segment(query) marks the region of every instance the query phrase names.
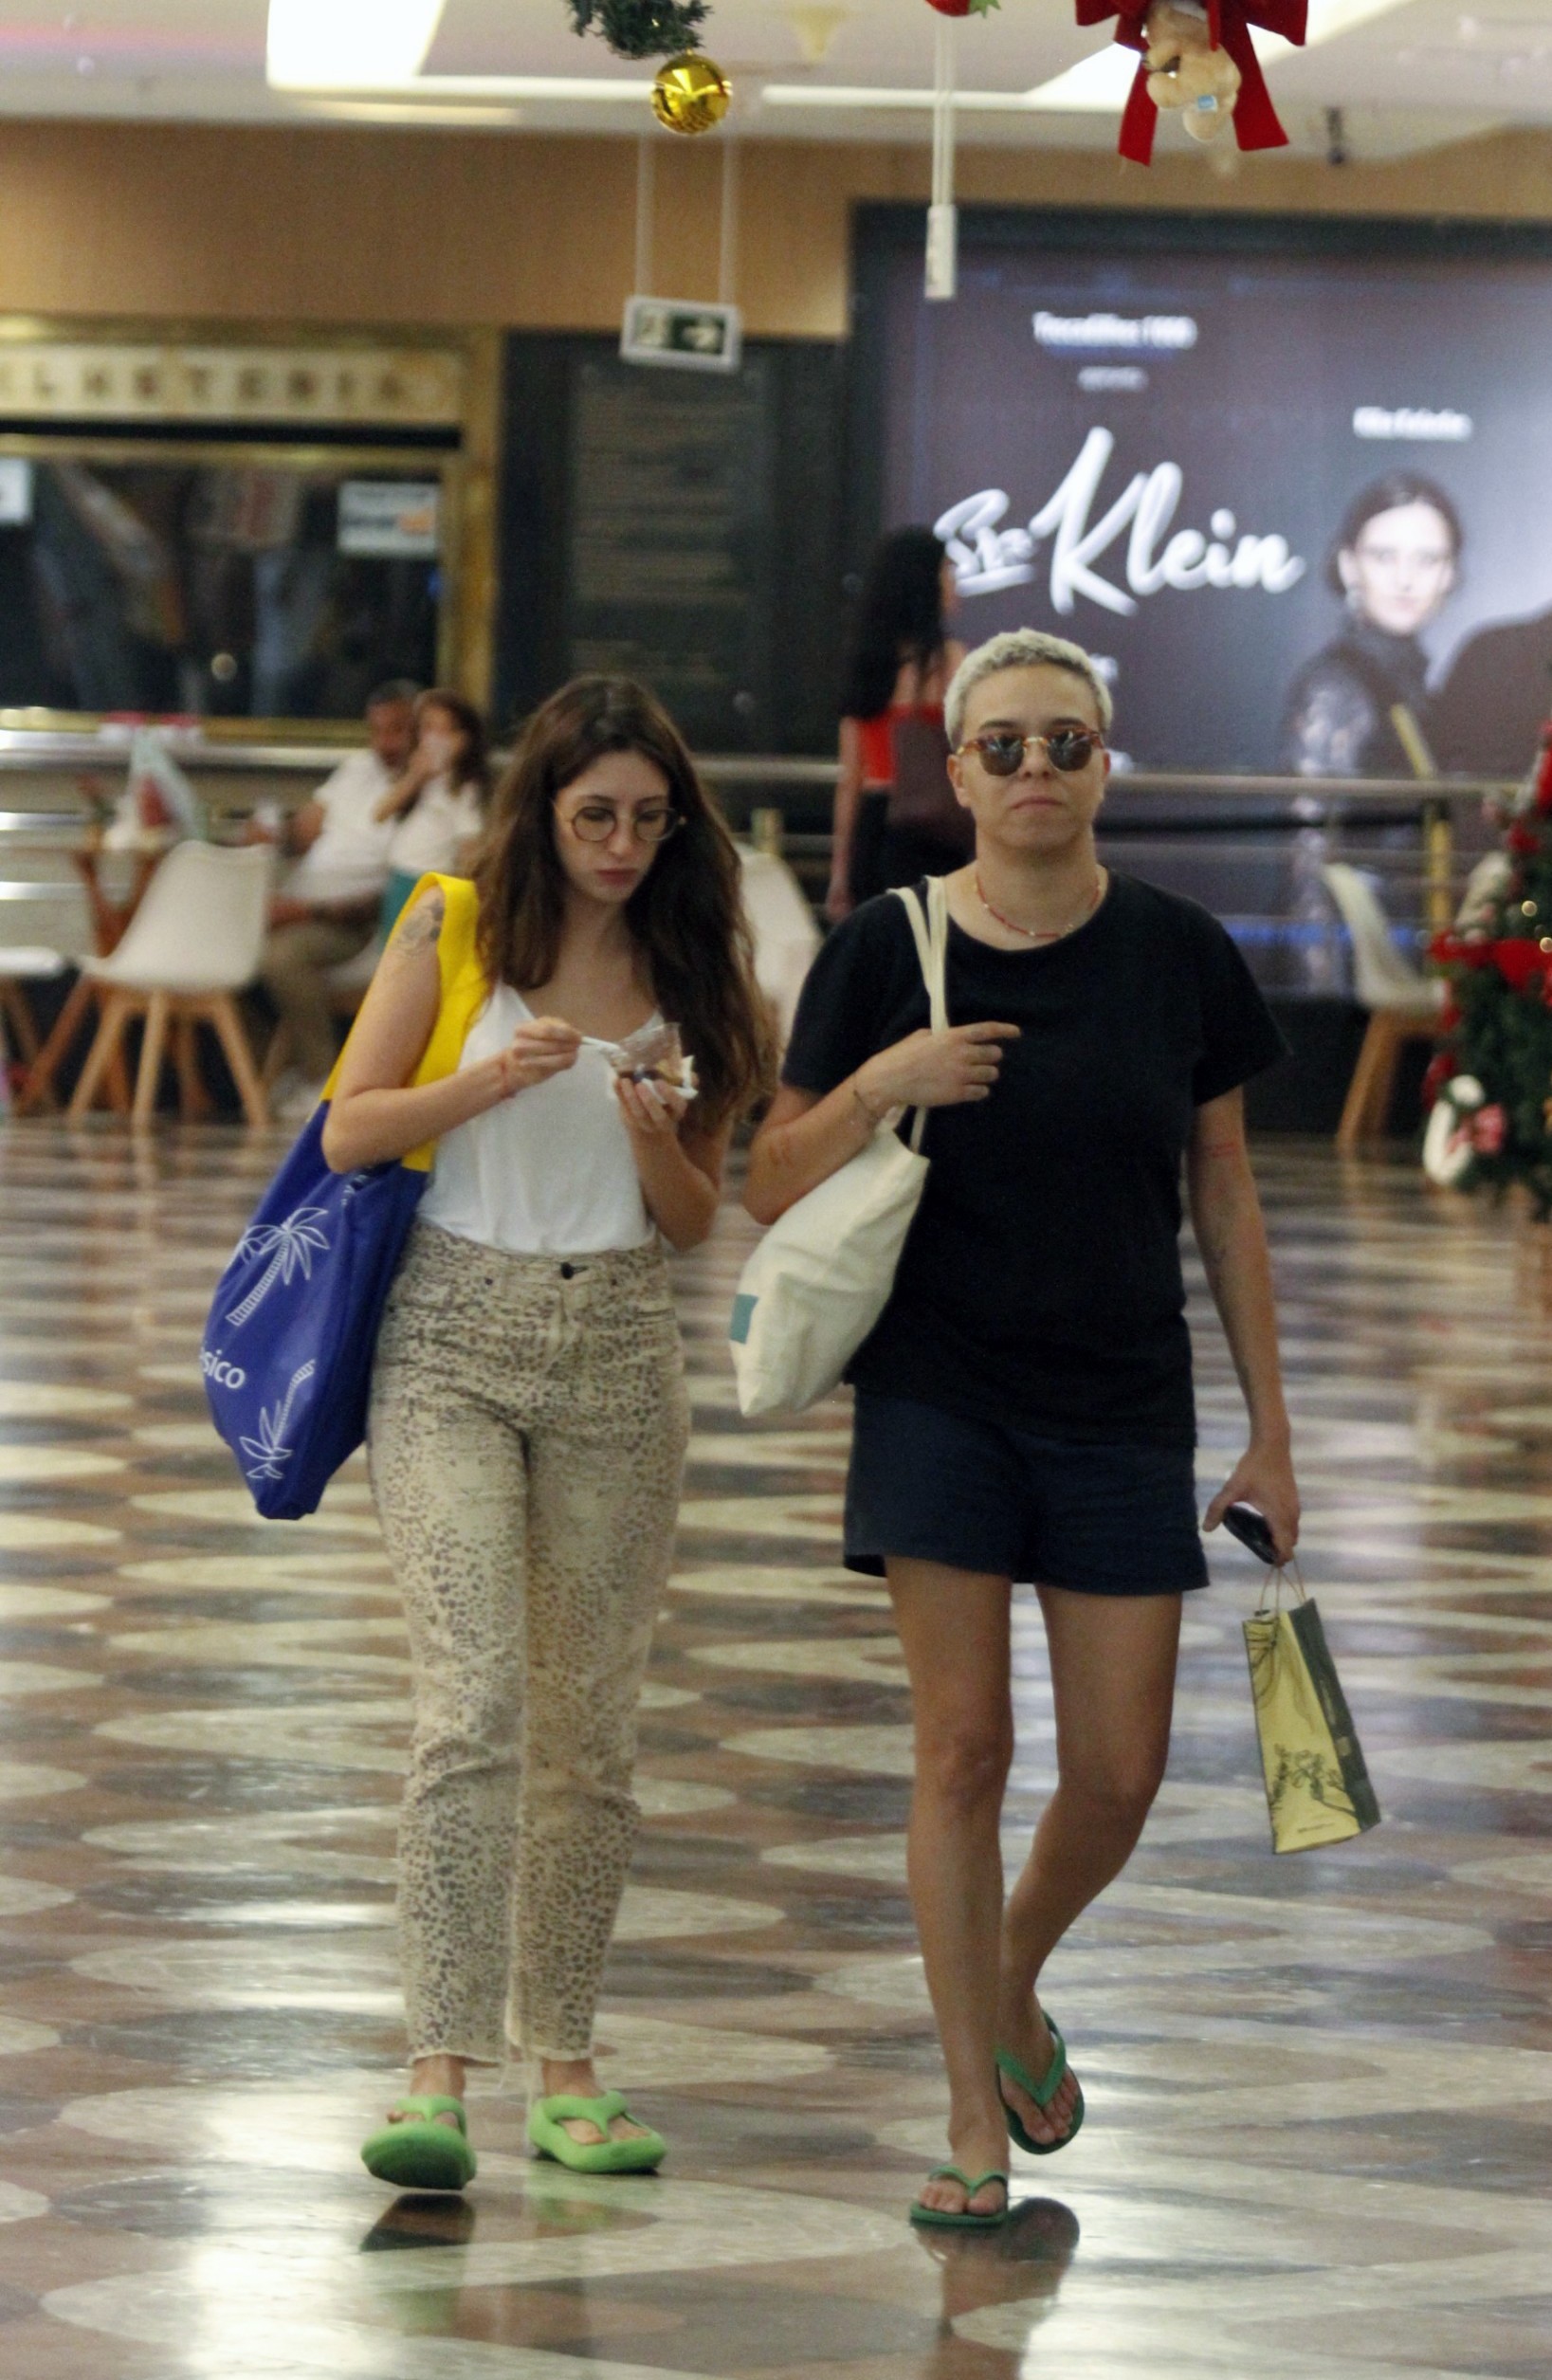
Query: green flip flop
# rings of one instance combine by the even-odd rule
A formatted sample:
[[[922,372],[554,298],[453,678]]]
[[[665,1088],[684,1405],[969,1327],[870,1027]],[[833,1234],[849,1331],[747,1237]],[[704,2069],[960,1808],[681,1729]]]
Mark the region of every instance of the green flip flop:
[[[528,2138],[539,2153],[578,2172],[600,2174],[640,2173],[654,2170],[666,2155],[667,2144],[656,2131],[648,2130],[640,2136],[614,2138],[608,2135],[611,2123],[619,2118],[635,2121],[621,2093],[611,2091],[591,2098],[561,2093],[535,2099],[530,2106],[527,2124]],[[600,2142],[584,2143],[563,2129],[567,2120],[588,2120],[606,2135]]]
[[[478,2163],[467,2138],[464,2103],[453,2096],[410,2096],[398,2101],[393,2113],[402,2119],[388,2124],[366,2139],[359,2153],[372,2175],[400,2189],[414,2191],[461,2191],[475,2176]],[[435,2119],[450,2113],[456,2119],[456,2128]]]
[[[998,2047],[995,2053],[996,2069],[1031,2096],[1042,2111],[1049,2106],[1068,2071],[1065,2042],[1059,2027],[1048,2010],[1044,2013],[1055,2048],[1044,2079],[1037,2081],[1013,2055]],[[1082,2127],[1086,2112],[1081,2084],[1068,2130],[1060,2140],[1042,2142],[1032,2137],[1017,2111],[1004,2099],[1003,2106],[1011,2134],[1020,2148],[1035,2155],[1052,2154],[1068,2145]]]
[[[1007,2222],[1012,2208],[1008,2173],[995,2168],[973,2179],[956,2165],[948,2164],[933,2169],[927,2179],[950,2178],[958,2182],[966,2189],[967,2208],[958,2212],[929,2207],[917,2199],[910,2207],[909,2220],[913,2226],[981,2231],[995,2229]],[[1004,2198],[1001,2207],[983,2213],[971,2212],[967,2201],[992,2181],[1003,2185]]]

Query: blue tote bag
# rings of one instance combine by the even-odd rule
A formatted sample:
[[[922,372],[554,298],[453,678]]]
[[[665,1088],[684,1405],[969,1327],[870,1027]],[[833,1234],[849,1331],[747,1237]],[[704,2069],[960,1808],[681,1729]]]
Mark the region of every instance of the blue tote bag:
[[[320,1144],[338,1065],[321,1100],[262,1200],[221,1278],[204,1332],[201,1360],[207,1397],[217,1432],[231,1450],[262,1516],[296,1519],[315,1511],[333,1474],[364,1439],[371,1370],[383,1306],[429,1173],[436,1144],[427,1144],[399,1160],[343,1175],[330,1171]],[[452,1074],[487,987],[475,951],[477,895],[466,880],[438,875],[421,881],[441,885],[447,905],[438,946],[442,1000],[429,1041],[411,1080],[417,1086]]]

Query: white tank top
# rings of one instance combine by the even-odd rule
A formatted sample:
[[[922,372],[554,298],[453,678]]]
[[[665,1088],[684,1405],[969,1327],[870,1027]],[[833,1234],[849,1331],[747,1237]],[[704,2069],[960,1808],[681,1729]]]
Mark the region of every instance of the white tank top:
[[[654,1238],[628,1134],[612,1087],[612,1071],[603,1052],[584,1045],[574,1068],[528,1089],[447,1133],[438,1145],[432,1175],[419,1211],[424,1218],[454,1236],[511,1253],[573,1255],[640,1247]],[[503,984],[495,990],[466,1040],[459,1071],[498,1054],[533,1013],[517,990]]]

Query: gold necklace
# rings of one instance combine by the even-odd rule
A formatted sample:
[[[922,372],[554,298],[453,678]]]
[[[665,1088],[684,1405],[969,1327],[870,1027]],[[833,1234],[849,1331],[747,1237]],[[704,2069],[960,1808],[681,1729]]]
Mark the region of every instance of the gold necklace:
[[[1064,938],[1087,922],[1098,906],[1105,888],[1104,871],[1097,871],[1093,890],[1083,911],[1068,924],[1057,929],[1033,929],[1006,916],[990,902],[984,892],[977,870],[973,871],[974,889],[980,905],[993,919],[1007,930],[1014,932],[1033,943],[1048,943]]]

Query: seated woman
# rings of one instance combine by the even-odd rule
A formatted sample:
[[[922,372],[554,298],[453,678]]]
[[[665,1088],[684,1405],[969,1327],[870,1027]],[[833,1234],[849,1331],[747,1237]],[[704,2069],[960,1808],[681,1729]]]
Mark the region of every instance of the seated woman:
[[[419,696],[415,707],[416,741],[406,767],[373,814],[379,821],[397,820],[388,850],[390,874],[382,898],[378,933],[387,938],[420,876],[431,872],[468,874],[483,825],[490,789],[486,732],[479,708],[455,691],[435,687]]]

